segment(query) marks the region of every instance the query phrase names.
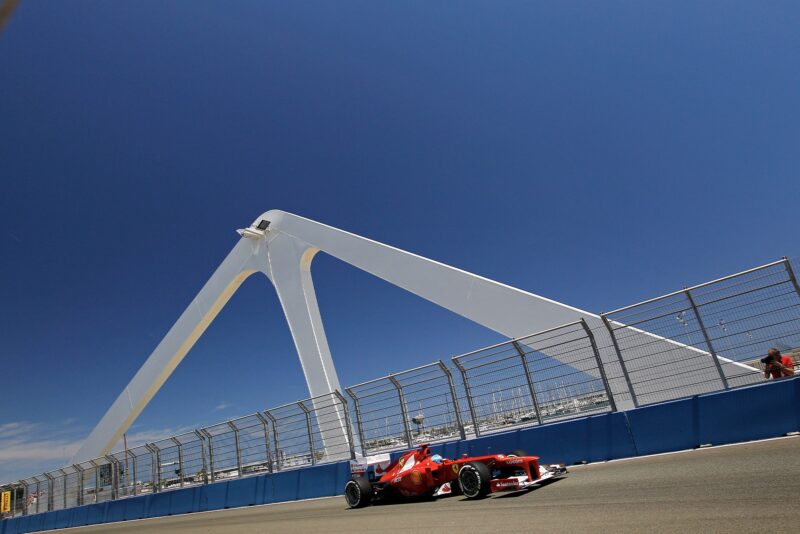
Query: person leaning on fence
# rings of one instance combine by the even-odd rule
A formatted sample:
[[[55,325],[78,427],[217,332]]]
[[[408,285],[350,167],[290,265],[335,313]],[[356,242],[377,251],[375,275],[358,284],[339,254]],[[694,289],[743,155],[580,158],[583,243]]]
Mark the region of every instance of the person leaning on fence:
[[[767,356],[760,361],[765,364],[765,372],[764,376],[767,380],[770,376],[774,379],[786,377],[794,376],[794,362],[789,356],[781,355],[779,350],[775,348],[770,348]]]

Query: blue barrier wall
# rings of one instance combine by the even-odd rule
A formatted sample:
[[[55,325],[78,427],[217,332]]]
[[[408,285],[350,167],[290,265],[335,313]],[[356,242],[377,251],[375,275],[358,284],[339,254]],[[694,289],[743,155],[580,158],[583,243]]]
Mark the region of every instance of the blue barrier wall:
[[[350,475],[349,462],[340,462],[296,470],[218,482],[212,484],[168,491],[136,497],[4,520],[0,524],[0,534],[10,534],[165,516],[262,504],[291,501],[339,494]]]
[[[780,436],[800,430],[800,378],[789,379],[679,400],[617,413],[610,413],[433,446],[434,451],[446,457],[508,452],[515,449],[522,449],[541,457],[543,463],[577,463],[602,461],[648,454],[689,449],[705,444],[717,445]],[[11,534],[146,518],[338,495],[350,475],[348,461],[222,482],[5,520],[0,523],[0,534]]]

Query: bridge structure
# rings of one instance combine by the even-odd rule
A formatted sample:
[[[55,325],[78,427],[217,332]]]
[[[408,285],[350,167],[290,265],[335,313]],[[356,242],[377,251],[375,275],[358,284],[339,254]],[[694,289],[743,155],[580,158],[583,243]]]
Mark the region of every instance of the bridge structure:
[[[609,390],[620,410],[636,406],[636,398],[617,344],[623,342],[613,336],[614,327],[626,327],[625,345],[664,345],[664,358],[682,361],[688,356],[708,359],[712,363],[696,370],[694,379],[728,389],[727,377],[733,373],[756,372],[754,368],[717,354],[603,317],[367,238],[283,211],[273,210],[261,214],[249,227],[239,230],[240,239],[97,424],[71,461],[75,464],[108,455],[242,283],[253,274],[262,273],[274,285],[294,341],[311,397],[316,398],[342,390],[327,340],[314,289],[310,266],[317,253],[325,252],[349,264],[509,338],[521,338],[535,331],[541,331],[576,321],[584,321],[592,330],[609,331],[613,342],[603,343],[602,358],[604,364],[621,366],[622,372],[607,380]],[[322,432],[322,442],[340,442],[351,434],[344,409],[338,409],[336,424],[327,426]],[[667,360],[650,372],[654,379],[672,374]],[[597,368],[588,363],[584,370],[579,363],[563,362],[589,374],[597,374]],[[557,360],[561,357],[555,352],[547,355]]]
[[[769,346],[796,358],[800,355],[800,285],[787,258],[596,315],[307,219],[272,210],[240,231],[240,240],[108,411],[72,465],[0,486],[4,504],[0,513],[0,533],[26,532],[337,495],[354,465],[362,465],[367,455],[389,454],[427,442],[442,456],[478,455],[520,448],[533,451],[546,462],[588,463],[794,434],[800,417],[762,418],[771,406],[800,406],[800,378],[767,381],[761,359]],[[168,377],[244,279],[260,271],[275,285],[298,351],[312,398],[268,409],[125,450],[106,454]],[[341,389],[325,336],[311,278],[311,263],[317,252],[325,252],[512,338],[508,341]]]

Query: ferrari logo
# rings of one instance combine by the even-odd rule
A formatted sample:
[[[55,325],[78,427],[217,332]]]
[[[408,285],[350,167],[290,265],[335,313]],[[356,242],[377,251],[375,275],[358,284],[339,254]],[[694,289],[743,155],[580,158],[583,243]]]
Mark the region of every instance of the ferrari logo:
[[[457,474],[459,472],[459,468],[458,464],[453,464],[452,467],[453,472]]]

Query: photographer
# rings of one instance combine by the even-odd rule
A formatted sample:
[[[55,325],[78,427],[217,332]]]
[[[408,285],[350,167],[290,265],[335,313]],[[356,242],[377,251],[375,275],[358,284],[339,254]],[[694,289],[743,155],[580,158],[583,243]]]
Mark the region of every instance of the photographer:
[[[769,379],[770,375],[774,379],[793,376],[794,374],[794,363],[791,358],[780,354],[779,350],[775,348],[771,348],[768,352],[768,355],[760,361],[765,365],[764,379]]]

